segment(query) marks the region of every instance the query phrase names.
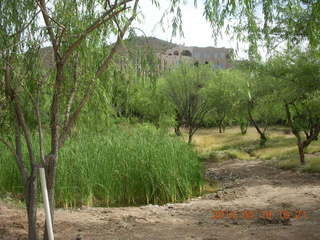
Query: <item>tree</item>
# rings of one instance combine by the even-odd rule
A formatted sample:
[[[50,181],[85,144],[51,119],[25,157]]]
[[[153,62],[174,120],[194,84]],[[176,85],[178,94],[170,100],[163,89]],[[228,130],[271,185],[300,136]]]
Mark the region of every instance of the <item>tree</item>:
[[[40,165],[46,169],[47,183],[50,205],[53,217],[55,176],[59,151],[63,146],[83,108],[89,100],[95,89],[98,79],[103,77],[110,64],[113,57],[132,22],[136,18],[139,0],[107,1],[66,1],[56,0],[51,3],[49,11],[46,0],[28,1],[13,1],[8,0],[0,2],[1,16],[1,53],[2,73],[7,104],[12,120],[11,129],[14,130],[15,141],[11,143],[10,138],[0,138],[2,142],[9,148],[15,158],[21,174],[25,188],[24,192],[28,216],[29,231],[28,238],[34,240],[38,239],[36,222],[37,180],[37,170]],[[54,58],[52,68],[44,73],[34,71],[41,68],[39,61],[39,48],[43,45],[43,40],[51,42]],[[100,47],[100,52],[104,44],[103,37],[108,36],[113,32],[117,35],[117,41],[98,60],[94,45]],[[26,119],[31,107],[33,114],[39,139],[37,144],[40,148],[40,153],[37,157],[32,136],[32,124]],[[29,166],[26,166],[22,152],[22,146],[25,142],[27,146],[29,155]],[[45,149],[44,138],[46,134],[50,135],[50,149]],[[41,14],[45,24],[44,30],[39,26]],[[21,99],[28,99],[32,104],[27,107]],[[32,58],[24,59],[28,52]],[[49,131],[44,128],[47,122]],[[45,227],[45,239],[47,239],[47,233]],[[48,121],[43,120],[47,117]]]
[[[225,129],[226,124],[231,121],[236,117],[234,113],[235,112],[238,101],[239,94],[236,93],[239,91],[238,84],[239,81],[244,82],[243,77],[245,77],[244,73],[236,70],[216,70],[213,75],[212,79],[210,79],[208,86],[205,90],[207,98],[209,102],[211,110],[209,116],[216,124],[219,128],[219,132],[222,133]]]
[[[320,11],[320,5],[319,1],[309,0],[302,0],[294,2],[293,5],[289,3],[287,7],[279,8],[278,14],[275,18],[276,25],[270,27],[269,36],[271,40],[275,44],[280,44],[283,40],[287,41],[289,46],[294,46],[307,41],[312,48],[316,48],[319,46],[320,38],[319,39],[320,31],[320,19],[319,15]]]
[[[136,88],[134,93],[130,102],[130,108],[132,112],[132,117],[138,117],[141,121],[153,123],[157,127],[163,128],[172,127],[174,120],[174,107],[170,104],[169,100],[166,96],[161,93],[161,87],[153,88],[148,87],[140,85],[139,84]]]
[[[181,65],[164,76],[163,92],[168,98],[175,109],[176,113],[177,126],[178,128],[183,125],[188,128],[188,143],[191,143],[193,135],[199,128],[204,118],[209,111],[210,110],[208,102],[204,95],[203,90],[212,76],[212,70],[206,66],[198,66],[200,67],[185,65]],[[178,131],[176,128],[176,134]]]
[[[305,150],[312,142],[317,140],[320,132],[320,79],[319,75],[320,69],[320,58],[319,51],[313,50],[306,51],[308,52],[294,51],[284,55],[275,57],[268,62],[267,70],[272,77],[269,81],[272,88],[274,89],[273,98],[282,103],[284,111],[286,115],[286,120],[297,140],[297,144],[301,165],[305,164],[305,158],[304,154]]]
[[[311,47],[315,48],[319,47],[320,42],[319,36],[320,26],[319,22],[320,18],[320,2],[316,0],[281,0],[277,1],[269,0],[254,0],[240,1],[234,0],[226,1],[206,0],[204,3],[204,15],[211,24],[213,29],[213,36],[218,36],[222,29],[224,29],[235,34],[238,39],[249,41],[249,46],[248,53],[251,60],[257,60],[258,50],[259,44],[264,43],[267,48],[271,51],[275,49],[279,42],[286,41],[289,45],[295,43],[307,40]]]
[[[22,112],[22,103],[20,93],[22,88],[18,81],[21,77],[18,71],[21,66],[19,63],[19,56],[23,47],[20,43],[25,36],[24,33],[27,29],[34,29],[33,21],[37,14],[35,10],[33,1],[3,1],[0,5],[0,10],[2,14],[0,21],[1,60],[1,80],[4,91],[5,101],[4,105],[6,108],[5,110],[9,117],[8,125],[11,125],[8,130],[12,130],[15,141],[15,146],[12,146],[10,142],[6,139],[1,137],[0,140],[12,153],[15,158],[16,162],[21,174],[24,188],[24,193],[27,211],[29,226],[29,239],[37,239],[35,225],[36,227],[36,196],[37,188],[36,183],[35,158],[31,141],[30,131],[27,127],[26,119]],[[23,134],[29,150],[29,163],[31,167],[30,172],[25,165],[22,154],[22,142],[21,135]]]
[[[264,121],[268,119],[261,117],[260,119],[263,126],[262,129],[259,125],[256,119],[253,114],[254,109],[258,109],[265,106],[258,104],[259,102],[259,98],[262,97],[257,91],[261,90],[261,85],[260,88],[257,88],[257,79],[253,73],[250,77],[251,79],[252,80],[247,82],[248,86],[247,107],[248,118],[251,124],[254,126],[260,137],[260,146],[263,147],[267,141],[266,131],[268,126],[267,121]],[[254,86],[253,88],[251,83],[253,82]]]
[[[281,119],[283,119],[283,117],[280,110],[281,108],[279,104],[276,104],[270,96],[272,96],[272,89],[268,87],[268,79],[267,74],[262,70],[264,69],[262,63],[258,63],[253,61],[246,61],[235,66],[235,68],[243,74],[243,77],[238,80],[237,83],[238,94],[237,98],[238,100],[236,110],[237,108],[240,119],[240,124],[243,120],[245,125],[246,119],[253,125],[260,137],[260,146],[264,147],[268,139],[267,134],[267,130],[269,126],[276,123]]]

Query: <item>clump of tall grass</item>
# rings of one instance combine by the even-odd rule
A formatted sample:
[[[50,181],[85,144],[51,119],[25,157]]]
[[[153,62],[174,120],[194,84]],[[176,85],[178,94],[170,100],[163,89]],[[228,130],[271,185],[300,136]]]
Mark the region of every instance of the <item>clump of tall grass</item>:
[[[121,129],[115,128],[102,133],[83,132],[67,143],[60,153],[58,163],[55,198],[57,206],[72,207],[84,205],[91,206],[115,206],[149,204],[162,204],[168,202],[178,202],[200,193],[202,184],[202,169],[201,164],[195,152],[188,145],[177,138],[171,137],[150,126],[140,126],[140,127]],[[19,191],[19,178],[14,160],[10,158],[11,166],[6,163],[9,159],[5,163],[0,159],[0,176],[4,176],[10,180],[0,188],[2,190]],[[1,185],[4,178],[0,177]],[[9,181],[13,183],[8,185]]]

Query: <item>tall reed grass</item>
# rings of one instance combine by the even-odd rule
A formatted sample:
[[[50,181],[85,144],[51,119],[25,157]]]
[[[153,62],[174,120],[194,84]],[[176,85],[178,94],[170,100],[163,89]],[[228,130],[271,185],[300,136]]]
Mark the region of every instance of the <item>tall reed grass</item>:
[[[102,133],[82,132],[69,141],[59,154],[55,197],[57,206],[62,207],[74,207],[83,205],[90,206],[116,206],[150,204],[161,204],[169,202],[178,202],[200,193],[202,184],[202,170],[200,162],[196,154],[189,145],[150,126],[139,126],[141,127],[122,129],[114,128]],[[17,168],[11,156],[1,148],[0,167],[0,191],[7,191],[18,193],[22,190]]]

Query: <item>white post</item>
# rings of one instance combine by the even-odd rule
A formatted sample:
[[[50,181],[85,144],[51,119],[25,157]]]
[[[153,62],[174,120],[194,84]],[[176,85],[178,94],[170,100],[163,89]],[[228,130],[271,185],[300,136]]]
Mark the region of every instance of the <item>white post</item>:
[[[44,207],[46,220],[47,225],[47,229],[49,240],[54,240],[51,215],[47,189],[45,173],[44,168],[39,168],[40,174],[41,185],[43,198]]]

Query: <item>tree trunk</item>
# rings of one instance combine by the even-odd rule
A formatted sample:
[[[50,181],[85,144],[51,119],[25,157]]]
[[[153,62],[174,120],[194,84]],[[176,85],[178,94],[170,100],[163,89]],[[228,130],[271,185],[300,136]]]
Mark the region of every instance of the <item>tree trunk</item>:
[[[191,144],[193,135],[194,133],[192,128],[190,127],[189,126],[188,137],[188,144]]]
[[[241,134],[244,135],[247,133],[248,123],[248,121],[241,121],[240,124]]]
[[[223,133],[225,129],[223,122],[224,122],[225,116],[222,116],[224,117],[220,120],[218,120],[219,132],[219,133]]]
[[[219,122],[218,126],[219,124],[219,133],[224,133],[225,131],[225,127],[223,123],[223,121]]]
[[[304,151],[304,147],[302,143],[299,143],[297,144],[298,146],[300,161],[301,165],[305,165],[305,158]]]
[[[182,121],[178,111],[176,110],[175,120],[176,122],[175,128],[174,131],[175,129],[175,134],[178,136],[182,136],[180,129],[180,128],[182,125]]]
[[[260,134],[260,146],[263,147],[264,147],[266,142],[267,142],[267,138],[265,134],[262,132],[258,134]]]
[[[181,136],[182,135],[181,132],[180,128],[180,124],[179,124],[177,125],[176,125],[174,129],[176,136]]]
[[[15,119],[15,157],[18,168],[23,180],[25,202],[27,211],[28,225],[28,240],[38,240],[37,227],[37,168],[35,164],[35,161],[30,133],[30,131],[25,121],[23,112],[20,103],[18,92],[16,89],[12,88],[11,83],[14,79],[12,65],[12,56],[8,56],[5,67],[5,74],[4,78],[5,86],[6,96],[11,104],[14,111]],[[22,145],[21,137],[23,131],[24,136],[29,155],[30,167],[30,176],[29,176],[27,168],[23,160]],[[16,50],[13,51],[15,54]]]
[[[189,134],[188,139],[188,144],[191,144],[192,140],[192,136],[193,135]]]
[[[36,240],[38,239],[37,230],[37,209],[36,205],[37,199],[37,184],[36,177],[32,176],[28,178],[24,188],[24,193],[26,197],[26,203],[28,222],[28,239],[31,240]],[[35,171],[35,170],[36,169],[32,170]]]
[[[304,148],[308,146],[310,143],[311,142],[310,139],[306,142],[303,142],[300,135],[299,130],[294,127],[292,118],[289,106],[286,102],[285,105],[286,112],[287,118],[287,119],[292,132],[295,136],[297,140],[297,145],[299,153],[300,161],[301,165],[304,165],[305,163],[305,161]]]
[[[260,146],[263,147],[264,147],[266,142],[267,142],[267,138],[265,134],[266,127],[264,131],[262,131],[259,127],[257,123],[254,119],[251,112],[251,108],[249,104],[248,107],[248,114],[250,122],[252,123],[259,134],[260,136]]]

